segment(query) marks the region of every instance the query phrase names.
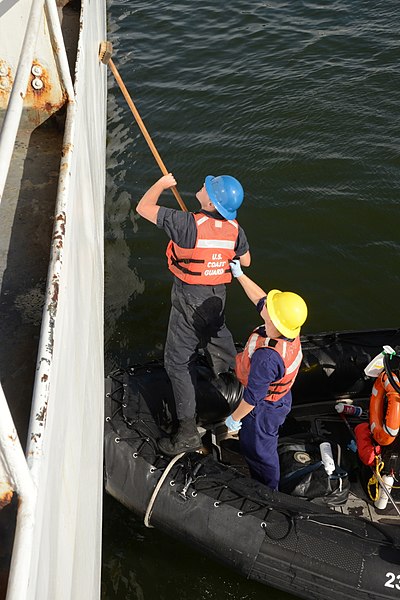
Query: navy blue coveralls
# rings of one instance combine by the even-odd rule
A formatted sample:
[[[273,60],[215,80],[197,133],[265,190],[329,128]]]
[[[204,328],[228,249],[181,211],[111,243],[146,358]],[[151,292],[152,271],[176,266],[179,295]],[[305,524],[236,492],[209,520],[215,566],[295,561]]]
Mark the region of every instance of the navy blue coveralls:
[[[291,391],[276,402],[271,402],[265,400],[270,383],[276,381],[284,376],[285,368],[282,358],[275,350],[267,347],[256,350],[251,358],[250,369],[248,384],[245,389],[243,399],[249,404],[254,406],[253,410],[242,419],[242,426],[240,432],[240,443],[241,451],[248,464],[251,475],[254,479],[266,484],[272,489],[278,489],[280,474],[279,459],[277,449],[279,428],[284,422],[291,409],[292,401]],[[265,297],[259,301],[257,307],[258,311],[262,311],[265,301]],[[266,337],[265,326],[260,326],[258,333]]]
[[[195,393],[196,377],[195,363],[199,349],[203,349],[215,375],[234,367],[235,363],[236,350],[232,336],[225,323],[224,311],[226,296],[226,284],[214,286],[186,284],[175,276],[171,294],[171,309],[164,352],[164,366],[172,384],[178,421],[195,417],[196,411]],[[192,213],[160,206],[157,218],[157,226],[165,230],[170,239],[183,248],[194,248],[197,237],[197,227]],[[239,225],[238,238],[235,251],[237,257],[244,255],[250,249],[243,229]],[[211,218],[224,219],[219,213],[211,213],[207,211],[200,211]]]

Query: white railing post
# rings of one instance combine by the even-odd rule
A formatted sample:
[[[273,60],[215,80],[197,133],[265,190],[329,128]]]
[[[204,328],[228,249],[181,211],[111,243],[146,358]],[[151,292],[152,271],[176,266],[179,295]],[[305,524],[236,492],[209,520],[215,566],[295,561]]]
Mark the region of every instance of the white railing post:
[[[27,443],[27,460],[33,481],[37,484],[43,451],[44,437],[41,432],[46,426],[46,420],[38,419],[36,415],[47,415],[47,410],[49,395],[50,375],[53,357],[54,327],[58,310],[58,302],[54,301],[60,281],[60,275],[63,262],[65,230],[65,215],[67,199],[70,192],[70,172],[71,156],[74,149],[74,139],[76,108],[76,103],[70,103],[67,108],[67,113],[65,125],[64,142],[65,151],[61,159],[57,195],[57,200],[52,240],[51,255],[48,272],[46,292],[42,317],[40,339],[38,349],[36,370]]]
[[[72,80],[62,32],[57,10],[56,1],[54,0],[46,0],[46,7],[49,25],[53,40],[53,49],[54,55],[58,64],[63,84],[67,93],[69,101],[74,100],[74,92]]]
[[[40,25],[43,13],[44,0],[33,0],[20,58],[2,127],[0,134],[0,205],[2,199],[9,168],[23,108],[24,99],[26,94],[32,62]]]
[[[6,469],[12,489],[18,493],[19,503],[16,527],[7,593],[7,600],[25,600],[27,596],[30,568],[33,547],[34,512],[37,498],[37,489],[33,482],[14,424],[3,390],[0,384],[0,452],[3,465]]]

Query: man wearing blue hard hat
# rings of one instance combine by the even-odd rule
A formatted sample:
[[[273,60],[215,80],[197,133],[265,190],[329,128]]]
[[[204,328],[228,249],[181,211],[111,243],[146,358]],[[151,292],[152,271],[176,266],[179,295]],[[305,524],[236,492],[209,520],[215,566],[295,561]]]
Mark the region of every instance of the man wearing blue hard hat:
[[[159,439],[159,448],[165,455],[173,456],[182,452],[196,450],[202,446],[196,423],[196,408],[195,395],[196,373],[195,364],[198,351],[203,349],[216,375],[234,368],[236,351],[232,336],[225,323],[224,313],[226,294],[225,285],[233,280],[229,262],[238,258],[242,266],[249,266],[251,261],[248,243],[244,232],[236,220],[237,212],[243,201],[244,193],[239,181],[230,175],[207,176],[201,189],[197,192],[196,197],[200,204],[200,211],[195,213],[186,212],[157,205],[160,195],[166,190],[176,185],[176,181],[171,173],[162,177],[146,192],[137,205],[137,213],[165,231],[170,239],[166,252],[169,269],[174,276],[171,298],[172,304],[164,353],[164,364],[172,384],[178,421],[178,430],[169,438]]]

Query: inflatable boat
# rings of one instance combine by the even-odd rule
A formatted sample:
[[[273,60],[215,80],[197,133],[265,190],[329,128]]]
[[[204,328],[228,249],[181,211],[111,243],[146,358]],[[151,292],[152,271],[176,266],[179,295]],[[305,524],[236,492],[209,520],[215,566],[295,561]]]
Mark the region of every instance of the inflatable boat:
[[[281,430],[278,447],[281,467],[280,491],[273,491],[250,477],[240,450],[239,438],[225,429],[224,420],[240,401],[243,389],[232,372],[215,378],[201,356],[198,361],[196,396],[199,428],[204,447],[201,451],[181,454],[171,459],[160,454],[156,440],[172,432],[176,424],[171,386],[161,361],[116,370],[106,379],[105,485],[108,492],[140,517],[148,527],[155,527],[242,573],[246,577],[309,600],[394,599],[400,596],[400,444],[395,434],[392,443],[378,446],[372,438],[369,408],[376,380],[363,372],[385,345],[400,350],[400,329],[325,333],[302,336],[303,362],[293,390],[293,408]],[[363,439],[355,433],[357,429],[368,430],[367,450],[373,452],[374,460],[359,459]],[[328,445],[333,467],[328,469],[322,448]],[[390,372],[396,374],[400,360],[394,354]]]

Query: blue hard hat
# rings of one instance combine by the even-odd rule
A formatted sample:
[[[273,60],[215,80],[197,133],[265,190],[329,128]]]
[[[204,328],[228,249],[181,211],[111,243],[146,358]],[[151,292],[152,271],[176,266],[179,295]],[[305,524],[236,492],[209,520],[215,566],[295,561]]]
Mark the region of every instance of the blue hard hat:
[[[215,206],[219,213],[225,218],[229,220],[235,219],[237,214],[237,210],[242,204],[244,196],[244,192],[241,183],[235,178],[229,175],[215,176],[207,176],[205,180],[205,187],[208,195],[211,201]]]

